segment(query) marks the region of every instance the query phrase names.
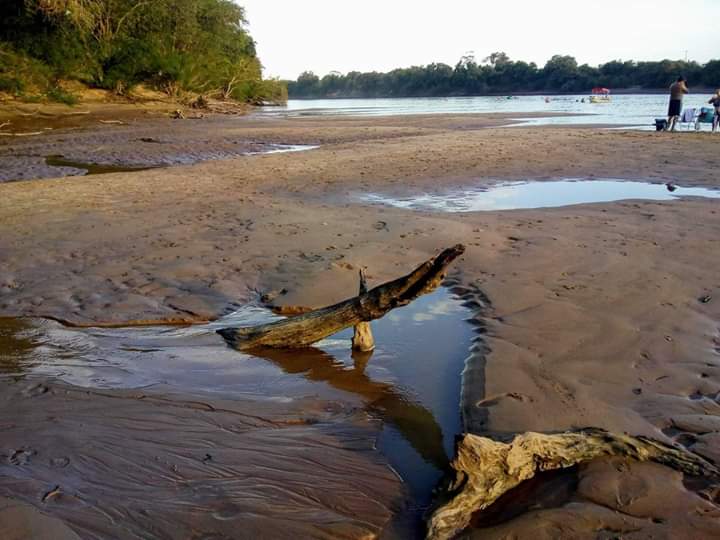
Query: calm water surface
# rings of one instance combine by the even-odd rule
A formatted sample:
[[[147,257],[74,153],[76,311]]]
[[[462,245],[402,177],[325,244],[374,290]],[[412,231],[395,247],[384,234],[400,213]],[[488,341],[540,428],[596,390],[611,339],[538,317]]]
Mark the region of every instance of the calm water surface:
[[[109,164],[87,162],[83,162],[65,159],[63,155],[53,155],[45,157],[45,164],[52,167],[74,170],[81,175],[90,175],[140,171],[164,167],[169,165],[138,166]],[[248,152],[239,155],[261,155],[298,152],[312,150],[320,147],[316,145],[298,145],[270,144],[266,150],[254,152]],[[194,162],[190,159],[189,163]]]
[[[544,181],[505,183],[429,193],[419,193],[412,195],[394,196],[389,194],[371,193],[356,194],[353,198],[359,202],[375,203],[413,210],[456,212],[493,211],[555,207],[591,203],[610,202],[624,200],[674,200],[684,197],[720,198],[720,190],[697,187],[668,186],[664,184],[615,180],[563,180],[559,181]]]
[[[665,95],[639,94],[612,96],[612,102],[603,104],[592,104],[588,102],[588,93],[568,96],[550,96],[550,102],[546,103],[544,96],[488,97],[408,98],[374,99],[340,99],[290,100],[285,107],[267,107],[263,109],[264,114],[276,115],[305,116],[330,115],[359,116],[477,113],[517,113],[517,120],[525,125],[530,124],[540,125],[589,124],[605,124],[621,126],[642,126],[648,129],[654,129],[654,119],[664,117],[667,112],[669,98]],[[685,98],[684,107],[705,107],[711,96],[703,94],[690,95]],[[572,115],[568,117],[523,119],[523,113],[562,113]],[[710,125],[703,125],[703,130],[710,130]]]

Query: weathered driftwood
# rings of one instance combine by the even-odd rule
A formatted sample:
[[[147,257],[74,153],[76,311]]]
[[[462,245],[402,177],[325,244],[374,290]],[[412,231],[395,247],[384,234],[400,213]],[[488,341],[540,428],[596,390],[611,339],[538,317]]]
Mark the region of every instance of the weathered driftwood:
[[[354,333],[352,341],[352,349],[356,351],[367,352],[374,350],[375,346],[374,339],[369,322],[361,322],[354,326]],[[360,279],[359,296],[361,296],[367,293],[367,282],[365,273],[363,269],[360,269],[359,274]]]
[[[526,433],[518,436],[509,444],[467,433],[459,444],[456,457],[452,463],[456,476],[449,501],[435,510],[429,520],[427,537],[434,540],[454,538],[470,525],[473,513],[487,508],[502,495],[540,472],[569,467],[604,457],[617,456],[639,461],[654,461],[693,476],[703,476],[716,481],[720,479],[720,473],[714,465],[691,453],[674,448],[649,438],[615,434],[598,429],[587,429],[582,431],[554,434]]]
[[[272,323],[251,327],[222,329],[218,331],[232,346],[244,350],[260,347],[285,348],[293,348],[309,346],[346,328],[355,326],[380,318],[392,309],[406,305],[421,295],[431,292],[440,285],[445,276],[445,272],[449,264],[464,252],[465,248],[462,244],[445,250],[437,256],[425,262],[408,275],[381,285],[358,296],[328,307]],[[359,344],[363,341],[358,337]]]

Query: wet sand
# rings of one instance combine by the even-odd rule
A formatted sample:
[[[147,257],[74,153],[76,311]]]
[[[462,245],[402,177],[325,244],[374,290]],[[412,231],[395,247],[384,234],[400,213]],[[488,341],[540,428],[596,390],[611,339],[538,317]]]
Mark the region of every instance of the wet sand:
[[[211,318],[272,290],[288,290],[278,301],[287,305],[321,306],[356,294],[358,267],[368,266],[372,284],[400,275],[442,248],[462,241],[469,248],[450,278],[485,329],[478,362],[465,379],[462,408],[468,431],[503,438],[528,431],[549,432],[591,426],[673,442],[714,461],[720,429],[720,281],[720,208],[717,201],[701,199],[657,202],[628,201],[547,209],[453,214],[421,212],[351,202],[349,194],[360,191],[408,193],[521,179],[604,178],[674,182],[680,185],[718,187],[717,138],[707,134],[665,134],[560,128],[499,128],[508,117],[474,115],[369,119],[233,119],[212,130],[258,142],[322,145],[319,149],[293,154],[242,157],[140,172],[10,183],[0,186],[0,315],[50,317],[80,323]],[[668,537],[705,538],[719,534],[717,494],[699,490],[680,475],[657,465],[594,463],[577,471],[576,488],[543,510],[530,510],[490,525],[496,538],[512,531],[518,538],[622,534],[626,537]],[[329,417],[334,430],[304,425],[276,459],[292,463],[294,443],[323,454],[312,474],[329,479],[319,503],[310,495],[293,510],[308,515],[346,500],[348,489],[358,497],[357,505],[336,512],[322,534],[358,537],[383,530],[405,490],[372,446],[374,427],[368,418]],[[13,423],[22,435],[10,447],[50,445],[51,422],[81,422],[88,403],[97,403],[97,419],[86,424],[81,438],[67,436],[54,448],[81,456],[80,444],[138,435],[136,423],[121,425],[116,433],[99,419],[112,412],[102,395],[84,394],[84,406],[74,405],[75,390],[57,390],[52,382],[39,381],[52,391],[20,399],[22,385],[3,384],[4,414],[0,424]],[[171,442],[163,450],[192,448],[176,428],[191,420],[175,413],[160,419],[147,401],[111,399],[150,429],[162,426]],[[65,521],[78,533],[91,534],[61,510],[41,502],[54,477],[34,472],[22,499]],[[278,411],[262,402],[234,405],[261,417],[306,417],[304,401]],[[269,495],[248,489],[257,498],[264,535],[283,536],[264,513],[271,507]],[[224,441],[220,422],[197,419],[204,436]],[[274,446],[270,439],[255,438],[248,428],[246,452]],[[338,481],[333,463],[373,474],[342,474]],[[209,517],[200,511],[198,530],[205,530]],[[2,482],[0,493],[10,497],[13,486]],[[299,530],[320,536],[312,523]],[[138,454],[129,459],[129,468],[144,459]],[[32,403],[36,398],[49,401],[43,408]],[[346,454],[355,443],[364,451]],[[102,490],[88,497],[102,499]]]
[[[299,400],[287,405],[213,399],[208,403],[195,396],[164,394],[160,391],[104,392],[24,381],[3,385],[1,492],[7,497],[33,504],[41,513],[59,518],[82,538],[237,538],[238,524],[242,522],[242,537],[271,535],[286,538],[308,537],[335,538],[340,534],[358,538],[380,531],[396,508],[392,495],[397,492],[397,477],[382,463],[372,447],[373,435],[360,411],[342,410],[337,404],[316,399],[309,403]],[[17,522],[9,516],[3,527]]]

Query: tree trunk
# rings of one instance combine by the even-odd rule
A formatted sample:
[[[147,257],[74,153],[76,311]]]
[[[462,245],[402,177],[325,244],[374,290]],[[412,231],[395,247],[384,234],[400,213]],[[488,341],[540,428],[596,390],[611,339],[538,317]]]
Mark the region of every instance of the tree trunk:
[[[462,244],[445,250],[437,256],[425,262],[408,275],[381,285],[358,296],[328,307],[272,323],[252,327],[230,328],[222,329],[218,331],[232,347],[243,350],[259,347],[288,348],[307,347],[346,328],[356,326],[380,318],[392,309],[406,305],[418,297],[434,290],[442,283],[448,265],[466,250]],[[357,344],[367,344],[365,339],[358,338]],[[360,332],[364,331],[360,325]]]

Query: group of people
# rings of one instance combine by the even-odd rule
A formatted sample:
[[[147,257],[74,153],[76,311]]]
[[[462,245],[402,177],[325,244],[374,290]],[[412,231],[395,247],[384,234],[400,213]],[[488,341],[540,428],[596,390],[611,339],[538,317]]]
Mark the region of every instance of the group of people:
[[[677,124],[680,120],[682,113],[682,102],[685,95],[689,93],[686,79],[681,76],[670,87],[670,100],[668,114],[668,118],[666,126],[666,130],[675,131]],[[714,107],[714,114],[712,122],[712,131],[715,132],[720,128],[720,88],[707,103]]]

